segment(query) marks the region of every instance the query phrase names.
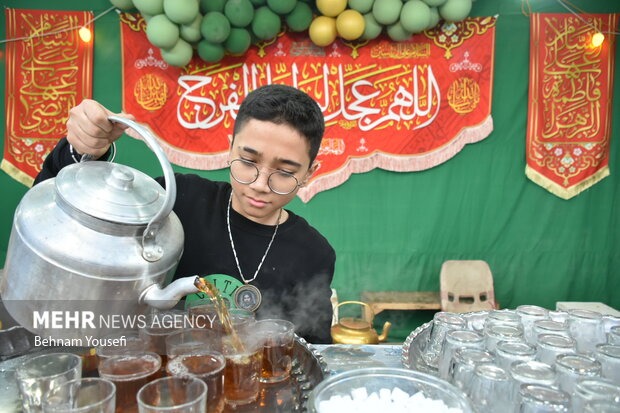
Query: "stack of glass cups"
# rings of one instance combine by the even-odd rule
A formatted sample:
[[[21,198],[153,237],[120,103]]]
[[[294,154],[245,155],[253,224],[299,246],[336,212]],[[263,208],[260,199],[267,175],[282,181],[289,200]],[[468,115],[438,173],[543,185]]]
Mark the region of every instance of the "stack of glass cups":
[[[602,368],[600,362],[590,357],[580,354],[564,354],[556,357],[556,371],[557,371],[560,388],[570,394],[572,394],[574,389],[575,383],[579,378],[596,377],[600,377]]]
[[[445,342],[440,355],[438,365],[439,373],[439,377],[445,380],[449,379],[449,371],[451,363],[455,350],[461,348],[473,348],[484,349],[484,337],[480,334],[474,331],[466,330],[451,330],[446,335]]]
[[[496,349],[497,343],[501,341],[523,341],[523,329],[519,324],[518,326],[512,325],[486,324],[484,331],[486,350],[494,352]]]
[[[534,333],[535,336],[538,336],[542,334],[549,334],[560,335],[568,338],[572,338],[567,324],[561,322],[550,320],[538,320],[533,323]]]
[[[553,367],[547,364],[536,361],[527,361],[525,362],[515,362],[511,364],[509,372],[513,381],[513,386],[511,393],[514,400],[518,400],[519,390],[522,385],[536,384],[551,387],[555,387],[557,384],[557,376]]]
[[[519,341],[501,341],[497,343],[495,352],[498,365],[508,371],[509,371],[510,367],[513,362],[518,362],[533,361],[536,356],[536,348],[528,343]]]
[[[456,350],[452,358],[449,370],[449,381],[460,389],[466,392],[468,391],[474,372],[476,366],[480,364],[491,363],[495,361],[495,356],[491,353],[484,350],[473,348],[464,348]]]
[[[602,322],[602,314],[594,311],[577,309],[569,311],[569,315],[568,322],[570,334],[575,340],[577,344],[577,350],[582,353],[587,354],[594,354],[597,344],[605,343],[606,339]]]
[[[542,307],[537,306],[533,305],[521,305],[516,308],[516,313],[520,316],[521,322],[523,326],[525,339],[529,344],[536,345],[536,335],[534,332],[533,326],[535,321],[548,319],[549,317],[548,310]]]
[[[584,411],[586,403],[595,400],[604,400],[615,401],[620,409],[620,387],[609,380],[596,377],[584,378],[578,379],[575,383],[574,390],[572,394],[572,406],[574,412],[580,412]]]
[[[537,360],[551,365],[555,365],[556,357],[562,354],[572,354],[576,353],[576,343],[572,338],[553,334],[542,334],[537,336]]]
[[[464,329],[466,325],[465,320],[459,315],[453,313],[443,312],[437,312],[434,317],[429,336],[429,340],[423,353],[422,356],[427,365],[433,368],[438,368],[439,355],[441,354],[447,332],[451,330]]]
[[[613,381],[614,382],[620,384],[620,345],[606,344],[599,344],[596,346],[595,357],[601,364],[602,370],[602,376]]]

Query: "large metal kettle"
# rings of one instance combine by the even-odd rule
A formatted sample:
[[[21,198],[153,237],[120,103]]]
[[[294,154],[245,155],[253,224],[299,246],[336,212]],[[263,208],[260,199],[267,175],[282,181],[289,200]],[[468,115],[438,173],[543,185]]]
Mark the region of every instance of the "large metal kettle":
[[[127,166],[101,161],[80,162],[63,168],[56,177],[33,187],[25,194],[16,210],[8,248],[3,277],[0,281],[0,295],[9,314],[24,327],[42,336],[60,339],[82,338],[89,336],[101,337],[120,327],[130,329],[139,327],[140,319],[152,307],[171,308],[185,295],[199,291],[194,285],[196,276],[177,280],[162,290],[172,277],[183,251],[184,233],[179,219],[172,210],[176,196],[176,184],[173,171],[163,151],[150,131],[138,123],[121,117],[111,116],[110,121],[126,124],[139,134],[158,158],[164,173],[166,190],[144,173]]]

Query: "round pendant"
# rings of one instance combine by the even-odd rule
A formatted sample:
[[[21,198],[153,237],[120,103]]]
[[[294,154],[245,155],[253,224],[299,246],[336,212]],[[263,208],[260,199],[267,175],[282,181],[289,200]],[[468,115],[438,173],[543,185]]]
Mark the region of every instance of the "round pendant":
[[[262,296],[258,288],[249,284],[247,284],[242,286],[238,287],[234,294],[234,300],[236,307],[242,309],[254,312],[260,305],[262,301]]]

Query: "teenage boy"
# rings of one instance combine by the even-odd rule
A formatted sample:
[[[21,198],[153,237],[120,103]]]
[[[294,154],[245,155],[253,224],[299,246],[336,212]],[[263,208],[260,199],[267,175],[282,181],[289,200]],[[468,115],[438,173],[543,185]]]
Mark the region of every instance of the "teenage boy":
[[[230,183],[212,181],[193,174],[176,174],[177,194],[174,210],[183,225],[185,236],[184,252],[174,278],[196,275],[207,276],[227,299],[242,308],[257,308],[258,318],[275,317],[288,319],[296,325],[296,332],[312,343],[329,343],[332,314],[330,286],[334,272],[335,252],[326,239],[303,218],[284,208],[295,196],[299,188],[305,184],[317,167],[315,161],[324,131],[324,119],[318,104],[306,94],[290,86],[268,85],[250,92],[240,105],[234,127],[228,162],[230,169]],[[112,113],[94,100],[85,100],[70,111],[66,139],[62,139],[46,159],[34,184],[55,176],[61,168],[79,160],[84,153],[97,159],[106,160],[111,151],[111,144],[121,136],[127,126],[107,120]],[[132,115],[120,114],[128,118],[133,119]]]

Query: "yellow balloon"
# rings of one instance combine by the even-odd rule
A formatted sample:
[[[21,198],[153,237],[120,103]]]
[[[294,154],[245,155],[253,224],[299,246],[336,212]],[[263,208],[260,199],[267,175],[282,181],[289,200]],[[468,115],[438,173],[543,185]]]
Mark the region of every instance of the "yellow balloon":
[[[347,0],[317,0],[316,3],[318,10],[325,16],[332,17],[337,17],[340,13],[344,11],[347,5]]]
[[[336,22],[336,18],[324,16],[319,16],[313,20],[309,28],[309,34],[310,38],[315,45],[323,47],[332,44],[337,37]]]
[[[365,20],[361,13],[355,10],[348,9],[339,14],[336,20],[336,24],[338,35],[344,39],[349,40],[354,40],[360,38],[364,32],[365,28]]]

